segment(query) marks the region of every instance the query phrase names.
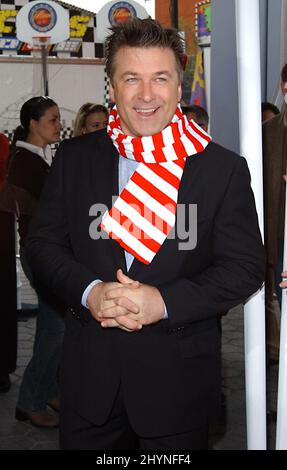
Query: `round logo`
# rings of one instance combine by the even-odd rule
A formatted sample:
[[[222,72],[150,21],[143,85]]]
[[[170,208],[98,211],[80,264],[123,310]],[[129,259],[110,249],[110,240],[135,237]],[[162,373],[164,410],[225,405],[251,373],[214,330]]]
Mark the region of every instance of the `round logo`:
[[[53,7],[46,3],[39,3],[32,7],[29,13],[28,19],[30,24],[32,28],[39,32],[46,32],[51,30],[55,25],[57,20],[57,16],[56,12]]]
[[[127,2],[116,2],[110,9],[108,15],[109,21],[112,26],[116,26],[122,24],[128,20],[129,19],[137,16],[135,8],[129,3]]]

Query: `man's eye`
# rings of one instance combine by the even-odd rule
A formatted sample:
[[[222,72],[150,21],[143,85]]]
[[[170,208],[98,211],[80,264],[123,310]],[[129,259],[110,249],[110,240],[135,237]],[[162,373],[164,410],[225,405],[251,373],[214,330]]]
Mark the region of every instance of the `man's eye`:
[[[156,81],[161,82],[166,82],[167,80],[167,78],[165,77],[158,77],[157,76]]]
[[[134,83],[137,82],[138,79],[135,77],[131,77],[127,79],[126,82],[130,83]]]

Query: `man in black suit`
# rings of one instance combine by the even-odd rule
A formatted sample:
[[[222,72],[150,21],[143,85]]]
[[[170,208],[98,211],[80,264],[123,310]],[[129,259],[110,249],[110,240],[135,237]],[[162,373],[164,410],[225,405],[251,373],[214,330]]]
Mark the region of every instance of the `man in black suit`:
[[[264,256],[248,169],[244,159],[213,143],[208,135],[193,122],[188,122],[178,106],[181,96],[182,41],[176,31],[163,28],[157,21],[135,19],[113,29],[108,41],[107,71],[110,79],[110,95],[116,106],[111,112],[108,129],[63,142],[55,159],[30,236],[27,253],[38,280],[57,294],[69,305],[61,372],[61,449],[206,449],[208,445],[208,425],[218,409],[220,394],[220,351],[219,314],[242,302],[260,288],[264,275]],[[112,195],[119,195],[114,202]]]

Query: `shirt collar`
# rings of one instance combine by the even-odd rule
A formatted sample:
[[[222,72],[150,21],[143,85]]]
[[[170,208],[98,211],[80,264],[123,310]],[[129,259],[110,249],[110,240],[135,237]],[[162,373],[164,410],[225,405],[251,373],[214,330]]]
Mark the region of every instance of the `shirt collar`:
[[[19,147],[24,148],[38,155],[47,163],[49,163],[48,160],[45,155],[45,150],[42,148],[33,144],[24,141],[18,140],[16,142],[16,147]]]

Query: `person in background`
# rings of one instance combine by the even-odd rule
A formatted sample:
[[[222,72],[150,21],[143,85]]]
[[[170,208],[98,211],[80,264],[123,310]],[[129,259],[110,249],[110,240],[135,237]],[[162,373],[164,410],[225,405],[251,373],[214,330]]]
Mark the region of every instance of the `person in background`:
[[[11,386],[11,382],[9,374],[15,371],[16,367],[17,351],[17,303],[15,241],[15,227],[14,206],[11,194],[9,193],[6,182],[7,165],[10,148],[9,141],[5,134],[0,133],[0,287],[0,363],[0,393],[4,393],[8,392]]]
[[[0,133],[0,191],[4,185],[7,168],[7,163],[10,150],[10,146],[8,138],[2,133]]]
[[[286,184],[284,180],[284,175],[286,174],[287,152],[287,113],[286,109],[287,97],[287,63],[282,67],[281,74],[281,89],[285,103],[281,113],[277,114],[271,119],[264,122],[262,128],[263,150],[263,176],[264,198],[264,219],[265,243],[267,258],[265,290],[266,296],[266,319],[267,351],[268,357],[272,360],[278,360],[279,354],[280,329],[274,301],[274,290],[280,307],[282,292],[279,286],[283,269],[283,248],[285,217],[285,192]]]
[[[264,277],[264,254],[247,164],[244,159],[210,141],[211,137],[183,115],[180,107],[183,51],[182,39],[176,30],[165,28],[156,20],[135,18],[113,28],[107,40],[107,72],[110,82],[110,97],[116,104],[110,114],[108,129],[62,142],[54,161],[28,240],[27,255],[38,278],[69,304],[61,369],[60,449],[106,450],[133,449],[152,450],[207,449],[209,425],[218,412],[220,397],[220,340],[218,315],[240,303],[260,287]],[[197,221],[191,208],[197,204]],[[192,226],[195,232],[187,234],[185,229]]]
[[[280,112],[277,106],[269,102],[264,102],[261,104],[262,122],[263,123],[271,119],[275,116],[279,114],[280,114]]]
[[[282,280],[279,285],[282,288],[287,288],[287,271],[283,271],[281,274],[282,278]]]
[[[109,113],[106,107],[102,105],[88,102],[81,106],[76,116],[75,120],[74,131],[73,135],[74,137],[93,132],[107,127]]]
[[[190,105],[188,106],[183,106],[182,110],[184,115],[186,115],[188,120],[193,120],[201,127],[207,132],[208,130],[209,121],[209,117],[207,112],[205,109],[198,105]]]
[[[20,239],[20,258],[23,269],[27,277],[38,294],[38,309],[33,354],[31,359],[25,370],[20,388],[15,415],[17,420],[29,420],[33,425],[48,428],[58,426],[58,416],[47,411],[47,404],[55,409],[59,409],[58,371],[64,328],[64,321],[59,311],[55,309],[56,302],[47,290],[41,288],[33,274],[26,258],[26,239],[31,220],[37,206],[42,190],[50,169],[45,153],[48,145],[59,141],[61,127],[59,110],[57,105],[49,96],[33,97],[24,103],[20,112],[20,119],[21,125],[16,129],[14,138],[15,144],[10,156],[8,171],[8,182],[13,191],[18,219],[18,227]]]

